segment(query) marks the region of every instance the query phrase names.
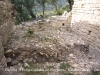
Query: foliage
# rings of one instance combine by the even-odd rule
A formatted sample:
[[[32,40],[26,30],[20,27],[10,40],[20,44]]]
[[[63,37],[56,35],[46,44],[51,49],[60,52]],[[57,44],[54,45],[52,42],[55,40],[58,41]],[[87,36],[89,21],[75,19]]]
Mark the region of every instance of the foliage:
[[[50,5],[51,3],[55,8],[56,12],[58,9],[58,0],[49,0],[47,1]]]
[[[75,74],[69,73],[62,73],[65,75],[73,75]]]
[[[28,32],[28,34],[32,35],[33,34],[33,30],[29,29]]]
[[[25,21],[33,19],[33,20],[36,19],[36,15],[37,11],[36,13],[36,7],[34,6],[40,6],[41,9],[42,7],[42,12],[44,17],[47,18],[49,18],[47,17],[51,15],[49,15],[45,16],[44,13],[45,15],[46,5],[50,5],[54,6],[56,14],[59,15],[60,15],[64,12],[63,11],[67,10],[69,12],[72,8],[72,6],[74,2],[73,0],[67,0],[69,4],[69,5],[64,6],[66,7],[61,8],[61,6],[62,6],[60,2],[62,1],[60,0],[11,0],[11,1],[15,6],[16,11],[18,12],[16,16],[15,23],[16,24],[18,24],[22,22],[23,21]],[[39,9],[38,7],[37,9]]]
[[[34,0],[28,0],[30,1],[26,0],[11,0],[11,1],[15,6],[15,10],[16,8],[17,13],[15,21],[15,24],[18,24],[22,22],[23,21],[31,20],[32,18],[36,18],[36,16],[34,14],[32,9],[34,8]]]
[[[70,67],[69,63],[63,62],[61,63],[60,64],[60,69],[65,69]]]
[[[61,8],[63,9],[62,10],[64,11],[67,10],[65,11],[70,12],[70,7],[71,6],[67,5]]]
[[[64,10],[59,10],[55,11],[56,13],[56,15],[62,15],[63,11]]]
[[[60,63],[60,69],[66,69],[66,63],[62,62],[64,63]]]
[[[28,29],[27,33],[24,37],[23,35],[24,38],[29,37],[34,37],[34,31],[32,29]]]
[[[29,12],[33,19],[36,19],[36,17],[34,13],[33,14],[33,9],[35,5],[34,2],[34,0],[31,0],[27,1],[29,0],[24,0],[24,3],[23,4]]]
[[[100,71],[96,71],[92,70],[92,74],[95,75],[100,75]]]
[[[47,66],[48,69],[54,69],[54,66]]]
[[[47,0],[48,4],[50,4],[54,7],[56,11],[61,9],[62,5],[63,6],[61,2],[63,0],[48,0],[48,2]],[[67,2],[66,1],[66,3],[67,3]]]
[[[45,7],[45,3],[46,5],[47,0],[36,0],[42,8],[42,12],[44,16]]]
[[[72,73],[68,73],[67,75],[74,75]]]
[[[72,7],[74,3],[74,0],[67,0],[69,4],[70,8],[70,12],[72,9]]]
[[[68,5],[66,5],[59,10],[55,11],[56,13],[56,15],[62,15],[64,11],[70,12],[70,6]]]

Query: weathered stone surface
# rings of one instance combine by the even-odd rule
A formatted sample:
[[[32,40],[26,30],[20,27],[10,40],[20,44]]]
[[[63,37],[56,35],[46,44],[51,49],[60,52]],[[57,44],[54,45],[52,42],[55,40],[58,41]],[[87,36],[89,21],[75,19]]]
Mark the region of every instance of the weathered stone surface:
[[[0,62],[1,60],[2,59],[4,55],[4,51],[3,47],[1,47],[0,52]]]
[[[20,62],[16,60],[15,60],[11,62],[11,65],[16,65]]]
[[[14,11],[13,12],[14,8],[13,7],[13,5],[8,0],[0,0],[0,61],[4,59],[3,57],[4,57],[4,49],[3,49],[3,45],[5,45],[10,35],[11,35],[12,31],[14,31],[12,29],[14,24],[14,17],[15,15],[13,15]],[[2,59],[3,58],[3,59]]]
[[[13,53],[13,50],[10,49],[5,52],[6,54]]]
[[[4,56],[1,61],[1,65],[4,67],[7,67],[6,60],[5,56]]]
[[[99,36],[100,34],[100,14],[99,5],[100,1],[98,0],[92,1],[94,0],[83,1],[85,0],[75,0],[72,12],[72,23],[71,24],[72,30],[78,34],[90,44],[94,43],[93,44],[95,45],[92,45],[94,49],[94,50],[98,50],[94,48],[97,47],[98,47],[99,51],[100,51],[99,45],[100,45],[99,43],[97,46],[97,42],[100,42],[96,40],[100,40]]]
[[[5,62],[12,62],[12,59],[10,58],[5,59],[8,60]]]

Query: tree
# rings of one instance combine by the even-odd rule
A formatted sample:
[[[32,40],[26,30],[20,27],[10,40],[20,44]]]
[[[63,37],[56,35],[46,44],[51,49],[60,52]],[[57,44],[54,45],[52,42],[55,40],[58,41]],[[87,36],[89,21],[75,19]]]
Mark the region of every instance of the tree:
[[[74,0],[67,0],[69,4],[70,8],[70,12],[72,9],[72,7],[74,3]]]
[[[20,13],[20,15],[19,13],[20,19],[18,20],[22,20],[23,7],[23,0],[11,0],[11,1],[15,6],[17,12]]]
[[[58,1],[60,0],[48,0],[48,3],[53,5],[54,6],[56,11],[58,10]]]
[[[47,1],[48,0],[36,0],[42,8],[42,11],[44,17],[45,5]]]
[[[30,14],[34,20],[35,19],[36,19],[35,13],[34,15],[32,8],[33,9],[35,5],[34,3],[34,0],[24,0],[24,3],[23,4],[30,13]]]
[[[34,0],[28,0],[30,1],[26,0],[11,0],[11,4],[12,2],[15,6],[15,8],[18,13],[16,17],[16,21],[19,22],[29,20],[33,18],[34,19],[36,19],[36,17],[33,11],[31,10],[34,9]]]

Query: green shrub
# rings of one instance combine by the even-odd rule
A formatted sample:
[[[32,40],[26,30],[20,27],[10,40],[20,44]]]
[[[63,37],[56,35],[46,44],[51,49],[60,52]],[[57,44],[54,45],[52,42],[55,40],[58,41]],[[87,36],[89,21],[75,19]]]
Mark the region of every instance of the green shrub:
[[[74,75],[72,73],[68,73],[67,75]]]
[[[62,62],[64,63],[60,63],[60,69],[66,69],[67,66],[66,63]]]
[[[15,21],[15,25],[17,25],[21,23],[17,18]]]
[[[60,67],[58,68],[62,69],[65,69],[70,67],[70,64],[66,62],[62,62],[61,64],[60,62]]]
[[[65,11],[70,12],[70,8],[69,5],[67,5],[61,8],[63,9],[61,10]]]
[[[29,37],[34,37],[34,31],[30,29],[28,29],[27,33],[24,37],[23,35],[24,38]]]
[[[28,34],[32,35],[33,34],[33,30],[29,29],[28,30]]]
[[[21,20],[19,12],[16,16],[15,21],[16,26],[17,25],[21,23]]]
[[[92,74],[95,75],[100,75],[100,71],[94,71],[93,69]]]
[[[62,15],[63,11],[64,10],[57,10],[56,13],[56,15]]]
[[[63,73],[63,75],[73,75],[75,74],[69,73]]]
[[[56,13],[56,15],[62,15],[64,11],[70,12],[70,10],[69,5],[67,5],[63,7],[59,10],[55,11]]]

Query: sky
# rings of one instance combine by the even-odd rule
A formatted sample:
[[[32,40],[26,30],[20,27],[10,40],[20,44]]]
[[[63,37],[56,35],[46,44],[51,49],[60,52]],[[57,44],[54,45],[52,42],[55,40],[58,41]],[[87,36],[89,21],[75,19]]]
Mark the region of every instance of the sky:
[[[46,4],[46,6],[45,10],[47,11],[54,10],[54,7],[51,5]],[[59,0],[59,5],[64,6],[67,4],[68,4],[67,1],[68,0]],[[42,8],[37,4],[36,3],[37,7],[36,5],[36,11],[41,12],[42,10]],[[38,8],[38,9],[37,10],[37,8]]]

